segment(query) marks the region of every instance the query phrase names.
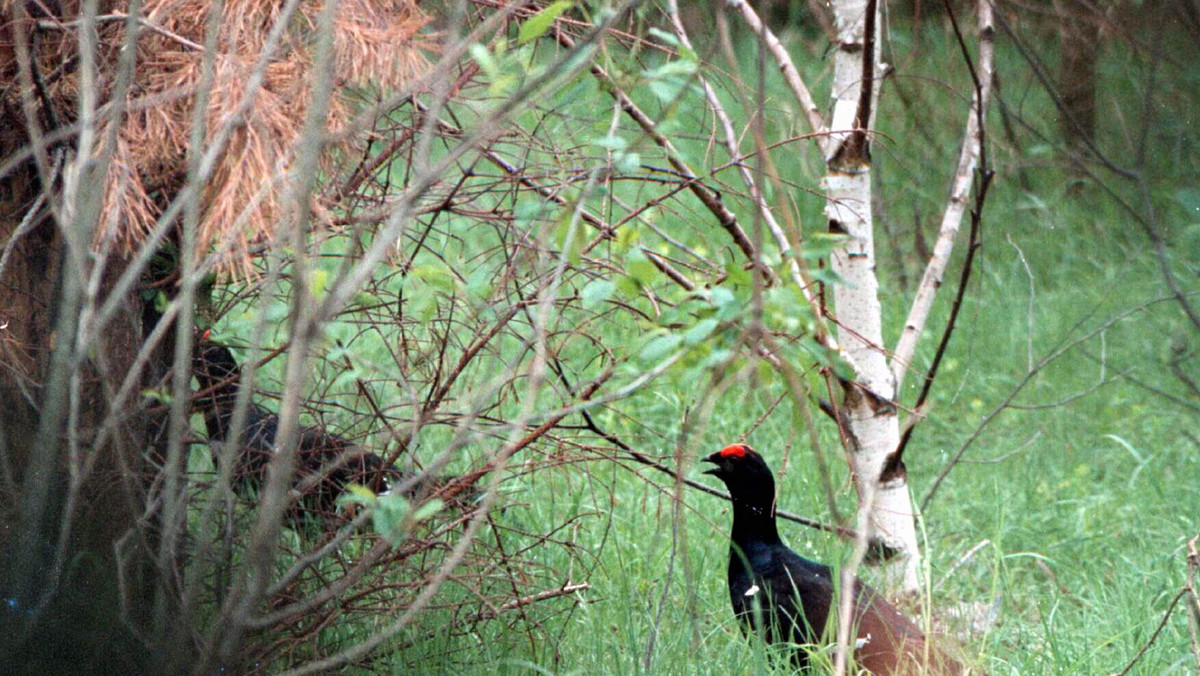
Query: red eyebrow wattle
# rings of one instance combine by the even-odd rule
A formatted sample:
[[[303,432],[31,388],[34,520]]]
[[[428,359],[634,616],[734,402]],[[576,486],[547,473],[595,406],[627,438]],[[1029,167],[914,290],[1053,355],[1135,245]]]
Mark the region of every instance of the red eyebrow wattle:
[[[742,444],[732,444],[722,449],[720,452],[720,457],[744,457],[746,453],[746,447]]]

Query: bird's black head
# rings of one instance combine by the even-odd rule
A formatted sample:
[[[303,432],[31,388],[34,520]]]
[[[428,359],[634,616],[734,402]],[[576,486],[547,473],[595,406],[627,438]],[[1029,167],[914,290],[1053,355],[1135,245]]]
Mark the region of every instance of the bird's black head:
[[[193,372],[199,383],[202,391],[218,386],[213,393],[225,397],[235,394],[239,386],[240,368],[229,347],[209,341],[207,331],[196,344],[193,351]]]
[[[765,498],[769,503],[774,501],[774,483],[771,471],[762,456],[745,444],[732,444],[704,458],[705,462],[714,463],[714,467],[704,472],[722,480],[730,490],[731,496],[736,502],[757,502],[756,498]]]
[[[722,480],[729,490],[734,509],[733,538],[735,543],[744,543],[751,540],[768,541],[778,540],[774,517],[775,513],[775,488],[772,472],[762,457],[746,444],[733,444],[704,458],[705,462],[713,463],[714,467],[704,472]]]

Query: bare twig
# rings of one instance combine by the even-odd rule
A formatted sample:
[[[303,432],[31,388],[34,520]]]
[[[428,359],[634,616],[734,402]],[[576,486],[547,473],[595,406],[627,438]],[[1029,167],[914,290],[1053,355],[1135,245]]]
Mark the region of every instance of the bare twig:
[[[800,104],[823,157],[828,157],[831,150],[831,139],[827,135],[829,131],[821,116],[820,111],[807,86],[799,74],[787,50],[756,13],[746,0],[730,0],[724,4],[738,12],[751,30],[759,37],[779,66],[784,78],[796,99]]]
[[[951,312],[928,372],[923,380],[922,389],[913,408],[920,412],[925,404],[957,322],[958,316],[963,304],[976,254],[981,246],[980,235],[982,212],[993,174],[990,170],[981,169],[981,175],[976,193],[976,202],[971,214],[971,227],[966,258],[964,262],[955,297],[951,307]],[[916,424],[907,425],[897,447],[888,460],[890,466],[902,461],[903,454],[910,440]],[[920,419],[916,418],[914,423]]]
[[[979,42],[979,64],[977,70],[968,50],[951,5],[946,2],[947,12],[974,84],[974,93],[969,110],[964,140],[956,172],[933,253],[927,265],[891,360],[891,368],[899,390],[915,353],[916,347],[949,261],[971,188],[974,182],[976,195],[972,219],[972,235],[967,261],[973,260],[974,248],[978,246],[978,221],[993,174],[988,163],[985,117],[994,74],[994,33],[991,4],[986,0],[977,3]],[[967,262],[952,315],[956,316],[961,300],[962,289],[971,267]],[[954,325],[951,318],[939,350],[939,355]],[[936,373],[936,363],[930,370],[930,379]],[[976,177],[976,165],[980,171]]]
[[[771,283],[777,281],[774,273],[769,267],[758,265],[757,250],[741,226],[736,216],[724,203],[719,193],[705,184],[698,174],[694,172],[668,138],[658,130],[657,124],[626,95],[619,85],[599,64],[590,64],[590,72],[600,81],[626,114],[635,121],[647,136],[662,149],[672,167],[686,179],[688,189],[699,199],[717,220],[718,224],[727,232],[748,260],[755,263],[759,273]],[[555,37],[564,47],[573,48],[576,42],[562,30],[555,30]]]
[[[1010,393],[990,412],[984,417],[942,469],[921,502],[921,512],[927,512],[930,503],[948,474],[962,458],[965,453],[987,426],[1007,408],[1040,371],[1076,347],[1107,330],[1114,325],[1132,315],[1145,310],[1152,306],[1174,299],[1172,295],[1150,300],[1121,312],[1075,339],[1055,347],[1034,365]]]
[[[135,16],[135,20],[142,26],[154,32],[177,42],[195,51],[205,52],[204,46],[167,29],[153,22],[142,16]],[[70,21],[50,20],[39,20],[37,24],[38,28],[44,30],[66,30],[79,27],[83,23],[83,19]],[[94,19],[96,23],[119,22],[128,22],[131,14],[121,13],[111,13],[97,16]]]
[[[677,471],[670,468],[628,445],[618,437],[600,428],[588,410],[580,411],[587,429],[627,454],[632,460],[674,477],[678,475]],[[855,531],[841,526],[828,525],[810,518],[797,515],[777,509],[776,514],[780,518],[848,538],[855,538]],[[730,499],[729,494],[688,478],[681,479],[685,485],[726,500]],[[570,390],[570,383],[566,379],[565,373],[559,366],[556,370]]]
[[[1187,580],[1185,588],[1188,592],[1186,603],[1189,621],[1188,623],[1192,649],[1198,671],[1200,671],[1200,593],[1197,586],[1197,578],[1200,574],[1200,551],[1197,544],[1200,539],[1199,535],[1189,540],[1187,544]]]
[[[1132,671],[1133,668],[1153,645],[1166,625],[1179,601],[1184,598],[1189,593],[1189,589],[1186,585],[1174,595],[1155,630],[1130,661],[1121,671],[1115,673],[1111,676],[1124,676]]]

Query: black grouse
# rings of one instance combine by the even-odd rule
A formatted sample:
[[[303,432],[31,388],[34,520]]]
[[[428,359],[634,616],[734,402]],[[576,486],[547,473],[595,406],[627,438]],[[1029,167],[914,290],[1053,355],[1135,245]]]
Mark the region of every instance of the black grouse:
[[[734,612],[752,632],[760,629],[757,620],[763,619],[762,635],[770,643],[814,644],[836,633],[836,618],[827,633],[825,628],[835,606],[834,577],[830,567],[799,556],[782,542],[776,527],[774,479],[763,457],[745,444],[733,444],[703,459],[716,466],[704,472],[720,478],[729,489],[733,506],[733,521],[727,581]],[[855,664],[875,674],[933,673],[960,674],[962,667],[930,646],[926,655],[925,639],[920,629],[868,586],[856,580],[854,586]],[[808,654],[797,649],[793,659],[806,667]]]
[[[335,512],[337,499],[351,482],[364,485],[379,495],[397,487],[409,501],[422,502],[437,495],[449,484],[455,481],[454,477],[427,475],[423,472],[384,466],[384,460],[374,453],[362,449],[354,443],[318,427],[305,427],[298,432],[296,485],[301,484],[314,475],[323,474],[321,481],[303,495],[294,515],[329,517]],[[204,415],[206,430],[210,441],[228,443],[241,376],[241,369],[230,349],[209,339],[209,333],[204,331],[197,343],[193,357],[193,372],[200,386],[194,403]],[[232,474],[234,488],[243,498],[260,489],[266,477],[266,467],[275,449],[279,420],[278,415],[251,401],[248,405]],[[459,489],[447,502],[463,510],[470,509],[483,496],[474,485]]]
[[[297,449],[297,484],[336,465],[311,489],[301,497],[299,512],[327,517],[335,512],[337,499],[349,483],[358,483],[384,493],[396,476],[396,472],[385,470],[383,460],[375,454],[361,449],[354,443],[317,427],[307,427],[300,430]],[[241,371],[230,349],[202,338],[197,344],[193,359],[193,370],[200,387],[195,403],[204,415],[206,428],[210,441],[229,442]],[[244,425],[234,457],[233,478],[234,489],[243,497],[261,488],[266,476],[266,468],[275,448],[279,422],[277,415],[252,402],[248,406]]]

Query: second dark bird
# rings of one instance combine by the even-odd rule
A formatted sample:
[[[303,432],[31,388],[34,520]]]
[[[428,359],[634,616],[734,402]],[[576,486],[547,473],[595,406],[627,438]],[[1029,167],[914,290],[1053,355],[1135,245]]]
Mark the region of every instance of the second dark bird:
[[[296,456],[296,484],[300,484],[313,475],[324,474],[320,481],[302,495],[298,509],[304,516],[316,515],[327,517],[336,512],[336,500],[350,483],[358,483],[371,488],[378,493],[386,491],[396,478],[396,473],[384,467],[383,460],[376,454],[363,450],[352,442],[317,427],[303,427],[299,433]],[[229,443],[242,370],[228,347],[206,340],[197,343],[193,359],[193,370],[201,389],[195,403],[204,414],[206,430],[210,441]],[[233,486],[244,498],[249,492],[259,490],[266,479],[266,467],[275,451],[279,422],[278,416],[261,406],[250,402],[233,460]]]
[[[751,631],[760,632],[769,643],[817,644],[827,635],[826,626],[832,614],[836,619],[835,583],[831,568],[800,556],[783,544],[775,523],[775,487],[772,473],[763,458],[746,444],[733,444],[703,459],[715,466],[705,472],[722,480],[729,489],[734,510],[728,571],[729,592],[734,613]],[[930,673],[937,674],[961,674],[962,666],[929,645],[920,629],[869,587],[856,579],[854,589],[855,664],[877,675]],[[806,652],[797,649],[793,658],[804,667],[807,663]]]

